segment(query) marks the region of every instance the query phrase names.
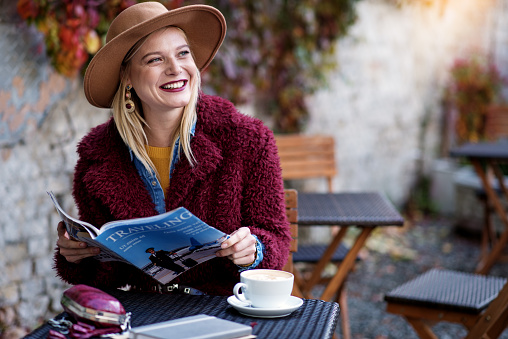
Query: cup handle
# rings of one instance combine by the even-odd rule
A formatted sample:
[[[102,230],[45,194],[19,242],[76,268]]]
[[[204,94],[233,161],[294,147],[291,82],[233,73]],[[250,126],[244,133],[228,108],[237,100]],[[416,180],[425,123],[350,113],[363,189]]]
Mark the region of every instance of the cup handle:
[[[247,285],[244,283],[237,283],[234,287],[233,291],[236,298],[242,302],[250,304],[250,301],[246,299],[244,293],[240,293],[240,290],[243,288],[245,290],[247,289]]]

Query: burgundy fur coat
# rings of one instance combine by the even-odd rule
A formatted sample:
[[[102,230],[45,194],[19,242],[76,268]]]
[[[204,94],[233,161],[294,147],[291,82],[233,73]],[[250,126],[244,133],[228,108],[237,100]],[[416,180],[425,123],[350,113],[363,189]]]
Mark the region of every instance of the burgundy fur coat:
[[[177,164],[172,176],[169,190],[166,194],[166,209],[171,210],[181,205],[209,224],[229,234],[242,226],[248,226],[265,246],[264,258],[258,268],[281,269],[287,260],[290,240],[289,225],[285,216],[284,197],[279,160],[272,132],[258,120],[239,113],[228,100],[201,94],[198,106],[198,119],[194,136],[191,141],[191,147],[197,162],[193,168],[184,157]],[[108,221],[151,216],[156,214],[154,203],[139,176],[129,154],[128,149],[120,137],[112,120],[94,128],[78,145],[79,159],[75,169],[73,194],[79,210],[80,218],[97,226],[101,226]],[[59,276],[68,283],[75,284],[81,283],[99,287],[120,287],[128,284],[147,289],[156,282],[133,266],[117,262],[101,263],[92,258],[83,259],[78,265],[67,261],[57,250],[55,256],[55,267]],[[222,295],[231,295],[234,284],[239,281],[238,267],[227,258],[214,258],[182,274],[172,281],[199,289],[209,294]]]

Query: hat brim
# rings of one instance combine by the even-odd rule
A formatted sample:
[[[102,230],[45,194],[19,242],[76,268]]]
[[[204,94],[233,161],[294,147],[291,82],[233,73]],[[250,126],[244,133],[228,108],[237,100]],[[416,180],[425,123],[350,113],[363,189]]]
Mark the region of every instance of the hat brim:
[[[185,33],[189,42],[190,48],[194,56],[197,67],[201,70],[205,69],[213,59],[225,37],[226,31],[226,22],[221,13],[213,7],[204,5],[192,5],[173,10],[132,27],[114,38],[102,47],[92,59],[86,70],[84,78],[84,89],[86,97],[91,104],[100,108],[110,108],[115,94],[119,85],[121,64],[126,54],[137,41],[155,31],[166,26],[175,26],[181,28]]]

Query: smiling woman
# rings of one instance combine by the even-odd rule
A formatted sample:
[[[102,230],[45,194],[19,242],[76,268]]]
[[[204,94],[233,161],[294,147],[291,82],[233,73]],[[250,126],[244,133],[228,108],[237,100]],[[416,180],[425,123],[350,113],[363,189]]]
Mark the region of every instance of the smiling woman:
[[[164,140],[153,140],[154,136],[150,129],[145,128],[149,144],[155,146],[164,147],[171,146],[173,139],[172,132],[175,131],[183,112],[183,108],[191,101],[192,93],[197,91],[192,87],[199,86],[197,74],[198,70],[190,53],[190,49],[183,32],[177,28],[169,27],[160,30],[151,34],[128,62],[131,66],[125,72],[123,82],[131,85],[141,104],[145,120],[149,126],[164,126],[166,132],[160,135]]]
[[[144,2],[125,9],[112,23],[105,44],[91,60],[84,77],[84,88],[87,99],[93,106],[113,109],[113,118],[92,130],[78,146],[79,159],[75,171],[73,192],[82,220],[98,225],[114,220],[146,217],[182,206],[207,223],[230,235],[213,259],[181,274],[172,281],[212,294],[229,295],[242,270],[253,268],[282,269],[289,255],[290,232],[285,214],[284,195],[280,166],[273,134],[261,121],[242,114],[227,100],[200,92],[200,73],[212,60],[225,37],[226,23],[221,13],[213,7],[201,5],[188,6],[169,11],[158,2]],[[55,257],[57,274],[69,283],[114,287],[129,286],[138,290],[154,291],[157,283],[134,268],[119,262],[99,262],[93,258],[100,250],[70,239],[60,222],[58,247]]]

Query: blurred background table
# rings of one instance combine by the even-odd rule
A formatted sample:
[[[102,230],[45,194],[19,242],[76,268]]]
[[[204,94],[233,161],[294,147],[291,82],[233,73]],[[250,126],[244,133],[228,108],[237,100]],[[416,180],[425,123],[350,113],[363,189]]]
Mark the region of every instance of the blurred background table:
[[[503,140],[496,142],[469,143],[450,150],[451,157],[461,157],[466,158],[470,161],[481,181],[483,189],[486,197],[485,208],[486,221],[484,223],[482,233],[482,243],[491,247],[487,249],[480,259],[475,272],[482,274],[487,274],[495,263],[501,257],[502,253],[508,242],[508,218],[507,211],[503,204],[502,200],[508,200],[508,191],[505,184],[502,166],[508,165],[508,141]],[[494,211],[500,219],[505,229],[498,234],[493,228],[490,217],[490,210]]]
[[[332,302],[326,302],[319,300],[305,300],[301,307],[286,317],[276,318],[258,318],[246,316],[241,314],[228,304],[227,297],[219,296],[197,296],[181,294],[163,294],[132,292],[127,292],[119,290],[104,290],[118,299],[123,305],[127,312],[131,312],[131,326],[135,327],[200,314],[204,314],[252,326],[254,335],[260,338],[332,338],[338,321],[339,313],[339,304]],[[47,323],[24,338],[46,338],[51,326]]]

